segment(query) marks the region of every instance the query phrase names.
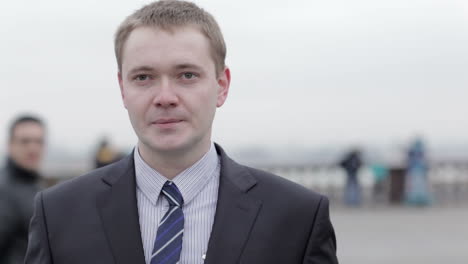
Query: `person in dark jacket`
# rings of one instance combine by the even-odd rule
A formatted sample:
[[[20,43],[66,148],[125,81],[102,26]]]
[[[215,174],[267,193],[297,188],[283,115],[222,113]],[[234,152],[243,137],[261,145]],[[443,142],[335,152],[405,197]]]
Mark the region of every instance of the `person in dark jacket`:
[[[39,175],[38,171],[43,156],[45,131],[44,123],[38,118],[33,116],[20,116],[14,120],[9,130],[8,147],[6,166],[0,170],[0,264],[16,264],[23,263],[27,247],[29,222],[33,212],[33,199],[39,188]]]
[[[361,153],[358,149],[353,149],[341,160],[340,165],[345,171],[347,176],[347,180],[345,190],[345,203],[350,206],[359,206],[361,203],[361,189],[358,177],[358,172],[362,164]]]
[[[25,264],[178,264],[337,264],[335,232],[330,219],[328,198],[273,174],[238,164],[225,153],[221,146],[212,141],[212,126],[217,108],[222,107],[228,96],[231,78],[230,69],[225,65],[226,47],[219,25],[211,14],[191,2],[167,0],[147,4],[126,18],[115,33],[115,48],[121,97],[138,140],[132,152],[119,161],[36,194],[34,215],[31,221],[29,241]]]

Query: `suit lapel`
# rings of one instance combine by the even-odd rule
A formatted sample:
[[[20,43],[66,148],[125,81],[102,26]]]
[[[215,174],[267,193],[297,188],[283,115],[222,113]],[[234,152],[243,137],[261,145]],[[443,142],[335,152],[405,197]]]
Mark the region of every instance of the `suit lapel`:
[[[221,263],[225,264],[238,263],[239,258],[247,241],[262,203],[260,201],[249,196],[248,192],[256,183],[255,178],[242,166],[231,160],[217,144],[216,147],[221,159],[221,173],[217,207],[213,227],[208,246],[208,250],[206,256],[205,264],[217,264]]]
[[[145,263],[143,247],[142,245],[136,196],[136,186],[133,153],[117,163],[112,171],[103,176],[103,181],[110,186],[99,198],[97,202],[100,212],[103,226],[115,260],[115,264],[126,264],[130,263],[141,264]]]

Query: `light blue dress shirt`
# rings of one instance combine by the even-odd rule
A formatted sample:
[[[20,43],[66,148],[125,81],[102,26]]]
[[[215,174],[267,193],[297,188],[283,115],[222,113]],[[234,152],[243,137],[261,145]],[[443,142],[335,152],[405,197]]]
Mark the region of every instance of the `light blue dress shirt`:
[[[179,264],[203,264],[214,220],[217,202],[218,194],[220,171],[220,161],[213,143],[212,143],[209,151],[198,161],[175,177],[173,181],[179,189],[183,197],[184,201],[183,211],[185,219],[182,249]],[[138,148],[135,148],[134,156],[137,192],[137,202],[139,214],[139,219],[142,239],[146,263],[149,264],[159,222],[167,211],[169,207],[167,200],[160,194],[163,186],[167,179],[147,164],[139,154]]]

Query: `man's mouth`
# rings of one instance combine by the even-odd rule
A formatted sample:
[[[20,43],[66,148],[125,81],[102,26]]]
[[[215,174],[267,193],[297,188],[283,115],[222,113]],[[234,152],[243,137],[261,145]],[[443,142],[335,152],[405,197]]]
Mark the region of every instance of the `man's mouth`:
[[[158,119],[152,123],[157,125],[162,124],[169,124],[178,123],[182,121],[181,119],[175,119],[171,118],[165,119],[167,118],[161,118],[163,119]]]
[[[158,119],[151,124],[161,129],[169,129],[173,128],[177,126],[184,121],[180,119],[168,118],[160,118],[162,119]]]

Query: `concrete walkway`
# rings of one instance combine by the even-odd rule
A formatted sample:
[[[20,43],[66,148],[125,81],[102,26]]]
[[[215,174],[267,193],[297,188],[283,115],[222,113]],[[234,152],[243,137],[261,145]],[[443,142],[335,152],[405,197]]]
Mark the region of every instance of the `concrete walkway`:
[[[390,207],[373,209],[369,208],[360,209],[340,208],[331,211],[331,218],[335,228],[338,244],[338,256],[341,264],[439,264],[443,263],[458,264],[468,264],[468,206],[455,208],[418,208]]]

